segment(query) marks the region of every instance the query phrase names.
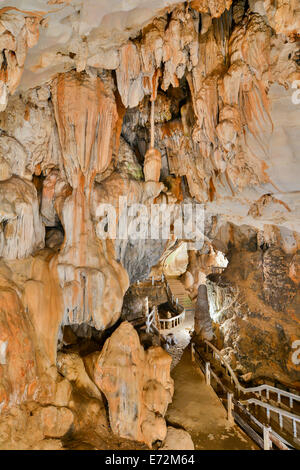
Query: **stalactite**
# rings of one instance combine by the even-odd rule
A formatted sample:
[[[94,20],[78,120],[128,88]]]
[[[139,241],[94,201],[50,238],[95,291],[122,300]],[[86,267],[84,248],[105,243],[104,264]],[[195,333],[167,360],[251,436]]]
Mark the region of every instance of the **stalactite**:
[[[150,136],[151,134],[150,141],[150,148],[154,148],[155,129],[154,126],[154,116],[155,100],[152,99],[151,102],[151,107],[150,124],[151,127],[150,132]]]

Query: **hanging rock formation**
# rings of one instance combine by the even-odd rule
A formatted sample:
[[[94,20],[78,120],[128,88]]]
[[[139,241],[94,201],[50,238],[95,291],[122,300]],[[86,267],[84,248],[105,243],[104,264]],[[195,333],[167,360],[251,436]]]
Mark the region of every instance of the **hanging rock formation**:
[[[169,449],[175,432],[184,447],[193,447],[188,437],[166,427],[164,416],[174,391],[170,371],[171,357],[158,346],[143,350],[136,330],[128,322],[142,307],[133,284],[153,273],[160,274],[169,255],[182,252],[166,272],[180,276],[193,299],[197,299],[195,330],[199,337],[211,339],[222,349],[239,375],[255,381],[270,380],[299,390],[299,363],[294,359],[300,335],[299,304],[300,262],[299,133],[300,111],[299,1],[293,0],[195,0],[183,3],[176,0],[115,2],[45,0],[1,1],[0,18],[0,449],[63,449],[75,444],[99,449],[151,447],[156,440]],[[151,224],[139,218],[139,212],[149,212],[153,203],[159,205],[165,215],[170,209],[170,233],[154,239],[108,233],[109,219],[102,206],[114,209],[117,229],[122,223],[124,214],[119,204],[126,199],[129,227],[150,232]],[[189,250],[192,234],[177,239],[174,227],[183,204],[205,209],[202,246]],[[107,399],[110,424],[106,415],[103,393]]]
[[[58,258],[58,271],[64,299],[64,324],[77,324],[86,323],[100,330],[112,325],[117,319],[121,311],[122,299],[128,284],[126,272],[114,259],[112,248],[97,240],[90,213],[93,182],[96,175],[104,172],[110,164],[113,153],[118,147],[119,116],[110,81],[96,76],[90,77],[84,73],[61,74],[52,86],[55,113],[62,150],[63,165],[67,180],[72,189],[72,193],[64,202],[61,210],[65,236],[63,246]]]
[[[31,48],[37,44],[39,36],[39,24],[43,16],[33,12],[28,14],[12,7],[12,12],[9,7],[6,12],[4,7],[4,11],[1,15],[0,26],[0,47],[3,52],[1,56],[0,83],[0,111],[5,110],[7,103],[9,94],[14,94],[20,82],[23,70],[28,48]]]

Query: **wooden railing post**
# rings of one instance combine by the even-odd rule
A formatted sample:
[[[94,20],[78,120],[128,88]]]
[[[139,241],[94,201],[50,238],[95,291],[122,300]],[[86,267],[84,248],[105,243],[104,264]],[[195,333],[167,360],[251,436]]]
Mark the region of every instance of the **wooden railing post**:
[[[297,438],[297,429],[296,420],[293,419],[292,421],[293,425],[293,434],[294,438]]]
[[[233,413],[232,415],[233,407],[233,394],[229,392],[227,394],[227,418],[229,423],[231,424],[234,422]]]
[[[146,316],[150,315],[149,314],[149,304],[148,295],[145,299],[146,312]]]
[[[263,429],[264,446],[264,450],[271,450],[272,446],[272,443],[270,439],[270,434],[271,428],[266,426],[264,426]]]
[[[205,375],[206,385],[210,386],[210,363],[208,362],[206,362],[205,367]]]
[[[194,343],[191,343],[191,361],[194,362],[195,362],[195,347]]]

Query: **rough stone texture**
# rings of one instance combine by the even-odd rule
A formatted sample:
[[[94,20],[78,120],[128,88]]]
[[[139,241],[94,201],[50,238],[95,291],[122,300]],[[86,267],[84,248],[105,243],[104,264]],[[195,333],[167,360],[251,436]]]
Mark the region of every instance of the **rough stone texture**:
[[[170,253],[164,254],[164,258],[161,262],[163,273],[167,276],[179,276],[186,272],[189,261],[189,256],[186,243],[182,242],[181,244],[180,241]]]
[[[1,16],[0,29],[1,33],[0,38],[0,46],[3,53],[1,60],[0,87],[1,91],[0,100],[0,110],[3,111],[6,107],[9,94],[14,94],[20,82],[23,70],[28,48],[31,48],[37,44],[39,36],[39,24],[42,17],[34,12],[25,15],[23,11],[14,8],[12,13],[9,7],[7,12],[5,8]]]
[[[118,114],[110,80],[105,77],[102,81],[98,76],[89,77],[86,73],[60,74],[52,89],[55,113],[62,150],[63,161],[66,177],[73,190],[71,195],[64,201],[62,209],[62,221],[65,232],[65,240],[58,258],[58,271],[64,299],[64,324],[87,323],[99,330],[111,325],[117,320],[121,310],[122,298],[128,285],[127,275],[122,266],[115,261],[112,249],[109,245],[104,248],[97,240],[90,213],[91,193],[95,176],[104,172],[110,164],[114,150],[118,147]],[[105,249],[111,253],[107,259],[103,256]]]
[[[148,276],[152,266],[156,264],[164,250],[168,240],[164,239],[154,240],[150,238],[143,239],[135,238],[128,233],[128,238],[124,238],[118,236],[118,224],[120,216],[120,211],[126,208],[130,209],[133,205],[144,204],[149,211],[151,205],[164,189],[163,183],[149,181],[149,182],[140,181],[135,172],[134,175],[128,173],[128,165],[126,164],[124,169],[124,161],[123,159],[122,172],[116,171],[99,184],[95,184],[91,209],[93,219],[96,229],[97,236],[100,236],[98,230],[98,223],[103,229],[103,219],[106,224],[107,220],[98,209],[100,203],[110,204],[115,208],[116,212],[117,232],[114,242],[116,258],[125,268],[128,274],[131,283],[144,278]],[[134,214],[128,217],[128,227],[137,220]],[[151,225],[151,220],[148,225],[148,233],[150,233]],[[120,198],[125,198],[125,202],[120,202]]]
[[[233,354],[230,360],[236,370],[241,374],[252,372],[252,380],[269,378],[280,383],[289,384],[295,388],[299,387],[299,366],[292,361],[292,344],[298,338],[299,330],[299,294],[296,283],[290,278],[289,273],[293,265],[293,260],[297,253],[293,254],[286,253],[275,238],[275,246],[265,234],[265,239],[260,238],[261,245],[243,242],[240,230],[234,226],[235,242],[230,248],[228,266],[217,282],[209,287],[210,306],[212,315],[216,323],[216,333],[219,348],[229,348]]]
[[[58,353],[57,364],[59,372],[65,377],[72,383],[74,383],[79,392],[87,394],[87,395],[102,401],[101,393],[94,383],[89,377],[85,369],[84,364],[82,360],[78,355],[70,353],[68,354]]]
[[[161,164],[161,154],[158,149],[150,148],[145,155],[144,169],[145,181],[154,181],[158,182],[160,178]]]
[[[190,435],[188,432],[182,429],[179,429],[168,426],[167,431],[167,435],[161,450],[194,450],[194,445]]]
[[[4,181],[0,182],[0,200],[2,228],[0,232],[0,255],[4,258],[11,259],[26,258],[34,251],[44,246],[44,239],[45,233],[40,214],[36,190],[32,183],[23,180],[16,177],[12,177]]]
[[[40,408],[38,411],[38,420],[40,424],[41,429],[46,438],[54,438],[63,437],[70,429],[73,423],[74,418],[72,412],[67,408],[62,407],[58,408],[53,406],[49,406],[44,408]]]
[[[207,286],[204,284],[200,284],[198,288],[197,300],[195,308],[195,333],[200,336],[202,340],[205,339],[211,341],[213,337],[213,334],[210,314],[209,309],[208,297],[207,292]]]
[[[22,178],[31,179],[33,175],[40,176],[42,171],[46,173],[59,164],[61,151],[58,138],[52,104],[49,100],[50,96],[50,91],[49,87],[45,85],[14,96],[10,98],[5,112],[0,113],[0,120],[2,132],[0,138],[1,157],[11,166],[11,173]]]
[[[96,383],[106,396],[108,403],[110,422],[113,432],[122,437],[144,442],[150,447],[155,440],[164,440],[167,432],[165,421],[163,417],[172,398],[173,392],[173,382],[170,375],[171,356],[159,347],[151,347],[146,352],[140,344],[138,334],[130,323],[124,321],[106,342],[99,356],[95,366],[94,377]]]
[[[33,397],[37,387],[36,366],[32,336],[29,320],[26,314],[23,310],[19,299],[15,291],[8,286],[6,288],[1,286],[0,297],[0,340],[2,348],[0,371],[0,412],[7,407],[10,403],[19,404],[22,400]]]
[[[144,95],[142,84],[142,79],[140,61],[139,55],[135,44],[130,41],[120,49],[120,64],[116,72],[118,88],[124,105],[126,107],[134,107],[138,105]]]
[[[0,448],[63,448],[66,434],[85,442],[85,436],[96,447],[108,448],[110,433],[98,388],[85,373],[81,359],[64,351],[57,362],[57,346],[62,347],[63,328],[73,326],[74,347],[86,339],[85,347],[100,350],[99,338],[119,320],[125,293],[130,283],[148,276],[153,266],[158,269],[174,248],[175,239],[143,240],[101,239],[99,228],[107,222],[101,213],[101,202],[118,206],[119,196],[127,196],[128,205],[160,203],[178,205],[183,202],[205,203],[204,245],[199,252],[190,253],[185,282],[194,298],[205,276],[211,277],[208,286],[217,339],[240,374],[255,380],[264,376],[299,388],[299,366],[292,361],[292,343],[299,338],[299,254],[300,250],[299,149],[299,2],[259,0],[196,0],[185,4],[172,0],[101,1],[20,0],[1,2],[0,21],[0,263]],[[128,395],[111,396],[111,421],[115,432],[151,445],[153,439],[165,439],[164,409],[172,395],[168,361],[159,349],[144,351],[131,330],[128,340],[140,362],[135,380],[128,381],[135,369],[128,354],[115,341],[119,329],[109,338],[97,364],[98,380],[104,380],[99,370],[116,359],[116,367],[125,362],[122,379],[133,397],[129,410],[131,429],[123,420],[118,428],[116,403]],[[154,122],[157,161],[148,173],[145,155],[150,145],[150,102],[155,99]],[[212,273],[220,252],[227,255],[230,263],[221,277]],[[162,360],[165,373],[153,387],[154,363]],[[109,370],[106,387],[114,376]],[[105,357],[111,347],[113,356]]]

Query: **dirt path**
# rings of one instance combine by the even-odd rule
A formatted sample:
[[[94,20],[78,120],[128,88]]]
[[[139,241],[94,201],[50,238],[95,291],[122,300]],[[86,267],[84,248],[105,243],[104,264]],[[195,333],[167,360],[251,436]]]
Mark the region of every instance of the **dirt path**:
[[[254,450],[258,447],[235,425],[229,426],[225,409],[212,389],[206,385],[204,376],[200,370],[191,362],[190,355],[190,350],[188,347],[184,352],[179,364],[172,370],[172,376],[174,380],[175,390],[172,404],[169,406],[166,417],[169,424],[175,427],[181,427],[190,433],[196,449],[219,450]]]

